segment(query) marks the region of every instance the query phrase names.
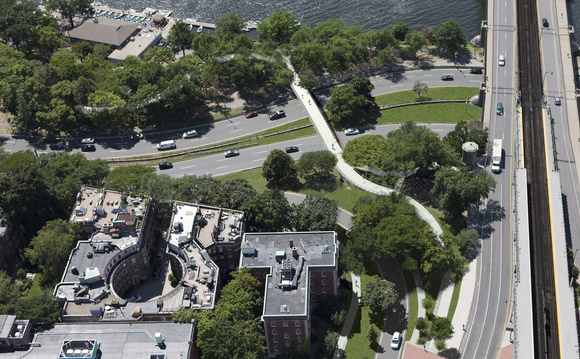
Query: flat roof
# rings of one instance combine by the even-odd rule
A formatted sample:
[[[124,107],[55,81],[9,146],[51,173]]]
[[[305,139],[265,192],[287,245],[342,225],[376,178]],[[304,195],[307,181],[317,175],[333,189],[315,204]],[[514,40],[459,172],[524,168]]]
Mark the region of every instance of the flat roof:
[[[309,270],[319,268],[337,267],[338,245],[335,232],[285,232],[283,233],[245,233],[242,242],[242,253],[240,257],[240,267],[255,268],[270,268],[270,274],[266,279],[266,284],[263,316],[285,316],[307,315],[309,301]],[[295,286],[283,288],[282,282],[283,278],[283,273],[290,266],[292,278],[296,278]],[[247,255],[243,254],[248,248],[254,253]],[[284,252],[284,258],[279,257]]]
[[[89,19],[79,26],[70,31],[69,36],[73,39],[98,43],[107,44],[115,46],[119,46],[122,44],[138,30],[138,25],[135,23],[100,17],[93,19]]]
[[[102,353],[101,357],[109,359],[139,359],[148,358],[152,354],[164,353],[168,358],[189,358],[191,343],[194,328],[193,324],[182,324],[170,322],[137,322],[133,323],[101,323],[57,324],[51,329],[38,334],[34,337],[34,342],[40,345],[36,347],[31,347],[26,355],[26,359],[57,359],[65,340],[96,340]],[[21,358],[25,352],[2,353],[3,359],[12,359]],[[163,349],[157,347],[154,334],[160,332],[165,344]]]
[[[16,319],[16,316],[12,315],[0,315],[0,338],[8,338],[8,335],[9,336],[13,326]]]
[[[156,44],[160,40],[162,36],[161,32],[147,32],[141,31],[136,35],[134,37],[134,41],[130,41],[124,46],[120,49],[116,49],[109,54],[108,59],[114,61],[121,61],[125,60],[128,56],[135,56],[140,57],[147,49]]]

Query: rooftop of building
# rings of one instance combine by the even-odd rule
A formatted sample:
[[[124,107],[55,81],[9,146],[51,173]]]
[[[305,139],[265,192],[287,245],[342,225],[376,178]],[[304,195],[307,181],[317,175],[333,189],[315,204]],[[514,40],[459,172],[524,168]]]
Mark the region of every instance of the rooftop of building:
[[[135,322],[133,323],[97,323],[75,324],[57,324],[51,329],[36,335],[34,342],[39,345],[31,348],[26,355],[26,359],[51,359],[58,358],[61,353],[73,348],[73,356],[76,349],[88,349],[89,354],[96,343],[101,351],[100,357],[110,359],[139,359],[150,358],[152,354],[165,354],[165,358],[189,358],[191,343],[194,328],[193,324],[181,324],[170,322]],[[3,359],[12,359],[21,358],[24,353],[18,351],[2,354]],[[161,348],[156,343],[156,333],[160,333],[165,347]]]
[[[335,232],[285,232],[283,233],[247,233],[243,236],[240,260],[240,267],[257,268],[270,268],[270,274],[266,279],[266,285],[263,316],[280,316],[307,315],[307,306],[309,302],[309,278],[308,271],[314,268],[337,267],[338,246]]]
[[[116,46],[120,46],[138,31],[138,25],[135,23],[100,17],[93,19],[89,19],[79,26],[70,31],[69,36],[73,39]]]
[[[0,339],[17,338],[22,338],[27,326],[29,325],[29,320],[17,320],[15,315],[0,315]]]
[[[129,41],[126,45],[119,49],[115,49],[108,57],[109,60],[116,62],[121,62],[130,56],[135,56],[139,57],[149,48],[157,44],[163,35],[158,31],[150,32],[141,31],[135,35],[133,41]]]

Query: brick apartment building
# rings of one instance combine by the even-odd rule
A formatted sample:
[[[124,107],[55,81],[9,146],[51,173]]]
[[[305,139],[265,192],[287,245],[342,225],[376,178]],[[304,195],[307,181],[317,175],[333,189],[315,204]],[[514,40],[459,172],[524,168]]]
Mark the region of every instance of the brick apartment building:
[[[336,296],[339,282],[338,273],[338,258],[339,250],[335,232],[287,232],[285,233],[246,233],[243,237],[241,246],[240,267],[250,268],[251,272],[263,281],[265,285],[264,306],[262,318],[267,341],[268,357],[274,357],[285,352],[294,344],[308,344],[311,332],[311,314],[318,301],[330,296]]]

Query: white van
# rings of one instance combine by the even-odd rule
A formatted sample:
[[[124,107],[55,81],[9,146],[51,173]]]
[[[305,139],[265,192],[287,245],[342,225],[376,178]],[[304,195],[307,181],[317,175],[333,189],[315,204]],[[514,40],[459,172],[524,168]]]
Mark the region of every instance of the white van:
[[[505,66],[505,59],[504,55],[500,55],[499,58],[499,66]]]
[[[173,140],[166,140],[168,141],[163,141],[158,144],[157,147],[158,150],[162,150],[175,149],[176,147],[176,142]]]

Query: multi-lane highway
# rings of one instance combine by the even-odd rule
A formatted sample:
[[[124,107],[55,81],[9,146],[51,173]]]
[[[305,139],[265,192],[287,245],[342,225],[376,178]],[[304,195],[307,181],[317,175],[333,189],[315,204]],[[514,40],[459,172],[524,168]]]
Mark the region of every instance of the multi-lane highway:
[[[300,101],[292,100],[287,103],[268,109],[268,111],[285,110],[287,117],[273,121],[268,120],[267,111],[263,111],[259,116],[247,120],[243,115],[222,121],[193,127],[201,135],[197,138],[189,139],[181,139],[182,130],[146,135],[144,139],[124,137],[96,138],[96,152],[86,152],[85,156],[90,159],[99,158],[111,158],[143,155],[157,152],[155,145],[164,140],[175,139],[178,149],[193,147],[221,141],[258,132],[290,122],[307,116],[306,111]],[[430,69],[396,73],[373,77],[370,81],[376,86],[373,95],[412,89],[415,81],[425,82],[430,88],[448,86],[477,87],[483,76],[470,74],[466,69],[459,70],[449,69]],[[16,138],[6,135],[0,135],[0,145],[8,152],[36,149],[38,153],[53,151],[80,152],[81,145],[80,139],[70,140],[65,140],[52,144],[43,143],[40,139],[22,138]],[[454,75],[454,81],[441,81],[442,74],[450,74]]]
[[[488,80],[488,87],[491,81],[491,93],[488,92],[486,101],[491,101],[491,106],[489,128],[489,139],[503,139],[504,153],[504,165],[501,174],[492,174],[496,181],[496,191],[490,194],[486,204],[480,212],[472,217],[472,225],[479,230],[481,241],[480,255],[478,259],[477,282],[468,323],[460,349],[463,359],[497,358],[504,334],[511,295],[511,250],[512,246],[511,219],[511,198],[513,137],[512,128],[517,115],[515,105],[516,83],[513,77],[518,66],[515,49],[516,23],[514,0],[494,0],[493,12],[487,37],[491,39],[492,47],[486,50],[491,52],[491,62],[486,65],[487,71],[493,74]],[[498,103],[503,103],[503,115],[499,115],[496,110]],[[505,64],[500,66],[500,54],[504,58]]]
[[[289,146],[298,146],[301,150],[290,155],[295,159],[300,158],[301,154],[306,152],[326,149],[318,136],[312,136],[283,142],[239,150],[240,154],[239,157],[225,158],[223,154],[214,155],[181,162],[174,163],[174,168],[167,170],[156,170],[160,174],[165,174],[174,177],[180,177],[186,175],[204,175],[209,174],[217,176],[245,170],[262,166],[262,164],[272,150],[277,149],[283,150]],[[400,125],[383,125],[363,132],[357,136],[346,136],[343,134],[338,134],[342,144],[346,144],[349,141],[362,135],[371,134],[377,134],[384,135],[400,127]],[[435,124],[427,126],[442,137],[454,129],[455,126],[451,124]]]

